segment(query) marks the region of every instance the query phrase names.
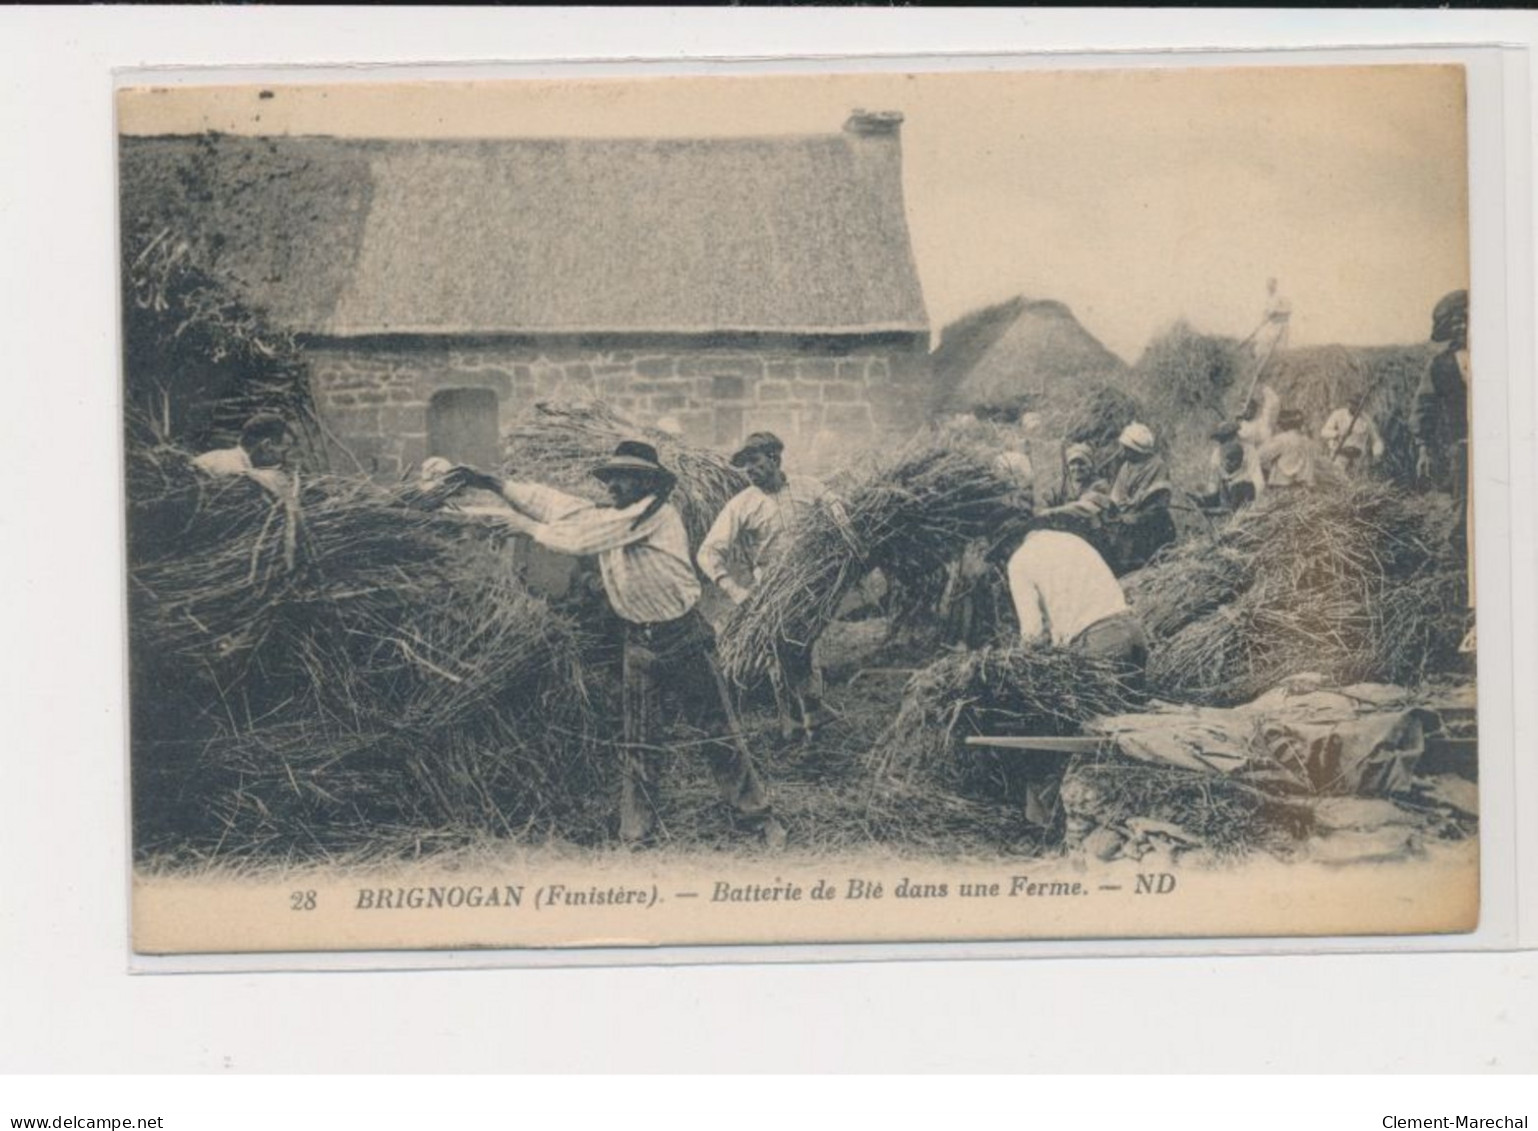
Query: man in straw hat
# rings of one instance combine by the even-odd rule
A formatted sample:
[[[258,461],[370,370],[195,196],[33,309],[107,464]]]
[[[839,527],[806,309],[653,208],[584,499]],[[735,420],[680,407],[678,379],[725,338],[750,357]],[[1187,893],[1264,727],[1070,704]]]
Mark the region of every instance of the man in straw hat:
[[[731,458],[732,465],[742,470],[750,485],[727,502],[702,541],[697,557],[700,570],[737,605],[746,600],[766,568],[784,556],[793,541],[795,527],[815,508],[825,506],[840,525],[848,524],[841,502],[818,480],[809,476],[788,474],[783,467],[784,443],[770,431],[753,432]],[[821,701],[820,680],[811,643],[781,641],[771,672],[782,738],[792,738],[798,726],[806,736],[833,715]],[[751,573],[751,585],[745,585],[732,575],[731,560],[734,550],[745,561]]]
[[[1169,509],[1173,494],[1173,488],[1164,458],[1157,453],[1154,432],[1146,425],[1135,420],[1123,430],[1118,439],[1122,460],[1111,486],[1106,521],[1120,574],[1142,567],[1162,548],[1176,540],[1176,530]]]
[[[1063,648],[1113,665],[1134,696],[1143,693],[1148,654],[1146,634],[1109,565],[1088,541],[1076,534],[1042,525],[1032,528],[1008,562],[1007,577],[1022,637],[1027,644]],[[1061,829],[1062,814],[1059,792],[1069,755],[1034,754],[1010,772],[1023,788],[1027,821],[1052,837]]]
[[[651,444],[625,440],[591,471],[607,488],[613,505],[603,507],[543,485],[510,481],[459,467],[453,475],[465,485],[494,489],[517,510],[508,523],[549,549],[574,556],[596,556],[609,605],[623,624],[623,725],[620,836],[625,841],[640,841],[654,828],[658,713],[664,693],[677,699],[687,722],[708,734],[707,748],[718,789],[742,825],[759,833],[770,848],[783,847],[786,832],[772,813],[742,734],[714,652],[714,634],[696,607],[701,594],[680,513],[668,500],[676,481]]]

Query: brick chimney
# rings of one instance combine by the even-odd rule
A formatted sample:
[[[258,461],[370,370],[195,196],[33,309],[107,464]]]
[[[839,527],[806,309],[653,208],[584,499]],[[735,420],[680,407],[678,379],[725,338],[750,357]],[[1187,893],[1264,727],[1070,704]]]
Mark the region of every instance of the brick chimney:
[[[869,111],[862,109],[854,109],[850,114],[844,126],[846,132],[863,137],[896,137],[905,116],[899,111]]]

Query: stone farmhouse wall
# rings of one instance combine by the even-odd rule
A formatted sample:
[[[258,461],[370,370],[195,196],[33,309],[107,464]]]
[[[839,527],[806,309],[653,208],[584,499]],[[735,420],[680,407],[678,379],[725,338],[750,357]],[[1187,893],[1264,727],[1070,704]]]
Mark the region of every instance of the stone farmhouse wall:
[[[765,347],[593,346],[580,343],[548,345],[426,339],[407,343],[320,341],[306,345],[316,403],[333,448],[333,466],[340,471],[362,470],[386,480],[397,478],[433,454],[446,454],[442,407],[457,396],[480,413],[491,399],[481,393],[463,399],[465,389],[494,393],[498,431],[537,400],[599,398],[642,425],[670,418],[697,444],[729,451],[751,431],[771,430],[787,441],[787,457],[806,470],[824,468],[850,453],[912,430],[922,421],[929,407],[929,366],[925,343],[915,340],[866,342],[843,348],[780,345]]]

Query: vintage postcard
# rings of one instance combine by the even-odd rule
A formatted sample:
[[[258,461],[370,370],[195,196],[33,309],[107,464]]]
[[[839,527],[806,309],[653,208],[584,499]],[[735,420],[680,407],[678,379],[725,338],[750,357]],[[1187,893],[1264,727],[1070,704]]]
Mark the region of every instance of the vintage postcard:
[[[134,950],[145,953],[1422,934],[1471,932],[1479,925],[1479,790],[1469,420],[1480,355],[1470,349],[1467,118],[1463,68],[1424,64],[566,78],[451,83],[122,87],[118,100]]]

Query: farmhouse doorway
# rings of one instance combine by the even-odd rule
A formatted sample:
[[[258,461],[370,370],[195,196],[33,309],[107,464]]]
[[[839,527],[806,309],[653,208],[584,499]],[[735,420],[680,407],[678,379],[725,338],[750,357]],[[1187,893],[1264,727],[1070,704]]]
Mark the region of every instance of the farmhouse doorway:
[[[500,462],[497,394],[491,389],[450,389],[435,393],[430,400],[427,413],[429,454],[482,469],[493,468]]]

